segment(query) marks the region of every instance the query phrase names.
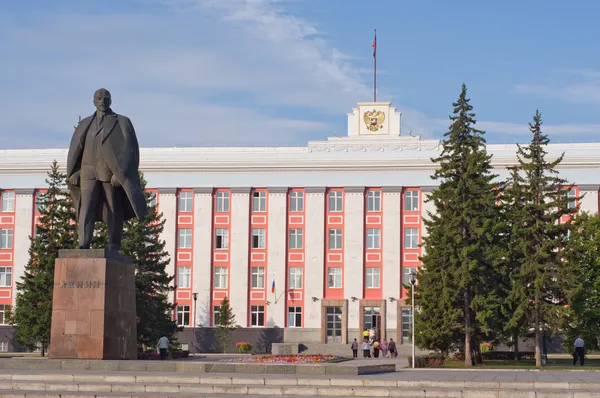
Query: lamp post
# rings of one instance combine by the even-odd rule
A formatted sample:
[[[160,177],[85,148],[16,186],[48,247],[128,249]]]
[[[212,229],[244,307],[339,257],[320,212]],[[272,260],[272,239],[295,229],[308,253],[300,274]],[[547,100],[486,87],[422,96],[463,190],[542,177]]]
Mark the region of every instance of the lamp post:
[[[196,356],[195,355],[196,347],[195,348],[196,338],[196,334],[195,330],[196,322],[196,305],[198,293],[193,293],[194,306],[193,311],[194,311],[193,318],[193,331],[192,350],[192,355]]]
[[[410,284],[411,282],[411,326],[412,332],[411,330],[412,338],[412,368],[415,368],[415,319],[414,315],[415,311],[414,295],[416,280],[416,274],[413,270],[410,275],[411,275]]]

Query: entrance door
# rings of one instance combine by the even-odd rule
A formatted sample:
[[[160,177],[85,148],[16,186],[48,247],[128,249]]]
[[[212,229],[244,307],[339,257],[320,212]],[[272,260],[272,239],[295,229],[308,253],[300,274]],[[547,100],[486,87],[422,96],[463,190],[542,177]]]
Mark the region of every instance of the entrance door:
[[[332,343],[341,344],[342,340],[342,307],[326,307],[326,343]]]
[[[373,329],[375,331],[375,335],[376,339],[381,339],[381,322],[380,307],[364,307],[363,318],[363,330],[369,330]]]

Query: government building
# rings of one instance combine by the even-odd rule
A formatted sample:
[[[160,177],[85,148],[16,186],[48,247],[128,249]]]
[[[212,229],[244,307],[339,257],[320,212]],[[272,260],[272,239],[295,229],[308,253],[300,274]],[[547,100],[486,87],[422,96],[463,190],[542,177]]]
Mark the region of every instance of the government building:
[[[347,134],[295,147],[141,148],[141,167],[166,221],[163,237],[170,256],[169,273],[175,275],[173,301],[177,303],[175,317],[184,330],[178,340],[191,346],[192,327],[201,334],[196,350],[208,350],[206,341],[222,298],[229,297],[239,329],[235,338],[256,344],[295,343],[318,346],[348,343],[372,328],[401,344],[407,344],[411,319],[405,300],[411,273],[420,267],[422,235],[427,234],[422,220],[434,207],[425,198],[435,187],[431,176],[437,166],[430,160],[440,155],[440,140],[424,140],[401,130],[401,115],[389,102],[361,103],[348,114]],[[67,155],[67,148],[58,150],[0,150],[0,323],[5,324],[7,311],[16,301],[16,285],[28,260],[29,241],[38,217],[36,195],[44,190],[46,174],[55,158],[64,169]],[[595,143],[550,145],[547,149],[551,158],[566,154],[559,168],[560,175],[576,185],[570,194],[581,198],[581,210],[598,212],[600,145]],[[488,145],[493,165],[502,180],[508,175],[505,167],[516,164],[516,145]],[[5,325],[0,334],[0,351],[13,351],[12,326]],[[140,131],[137,136],[143,146],[144,132]],[[530,136],[522,136],[520,142],[529,142]]]

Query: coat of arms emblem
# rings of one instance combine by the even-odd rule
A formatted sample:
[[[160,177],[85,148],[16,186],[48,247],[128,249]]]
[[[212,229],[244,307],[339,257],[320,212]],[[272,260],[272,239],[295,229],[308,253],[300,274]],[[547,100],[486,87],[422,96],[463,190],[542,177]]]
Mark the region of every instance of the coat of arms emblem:
[[[368,111],[364,113],[364,117],[363,118],[366,126],[368,130],[375,132],[379,130],[383,127],[383,122],[385,119],[385,113],[374,109],[372,111]]]

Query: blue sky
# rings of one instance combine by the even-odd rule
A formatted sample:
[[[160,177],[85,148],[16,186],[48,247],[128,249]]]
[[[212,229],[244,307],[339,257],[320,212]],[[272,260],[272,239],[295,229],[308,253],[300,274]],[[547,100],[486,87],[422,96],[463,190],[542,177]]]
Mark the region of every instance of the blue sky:
[[[579,0],[577,7],[561,2],[505,0],[501,2],[426,0],[419,1],[381,0],[368,3],[354,0],[7,0],[0,2],[0,87],[4,88],[0,101],[0,148],[67,147],[78,115],[87,116],[93,112],[92,96],[95,89],[106,86],[113,94],[113,109],[132,118],[142,146],[305,145],[306,141],[346,134],[346,115],[357,102],[372,100],[372,50],[373,28],[378,31],[378,101],[391,101],[403,114],[403,133],[416,132],[424,138],[440,138],[448,126],[448,115],[464,81],[467,85],[480,127],[487,131],[488,143],[527,142],[527,124],[538,107],[553,142],[596,141],[600,134],[600,54],[598,50],[600,2]]]

